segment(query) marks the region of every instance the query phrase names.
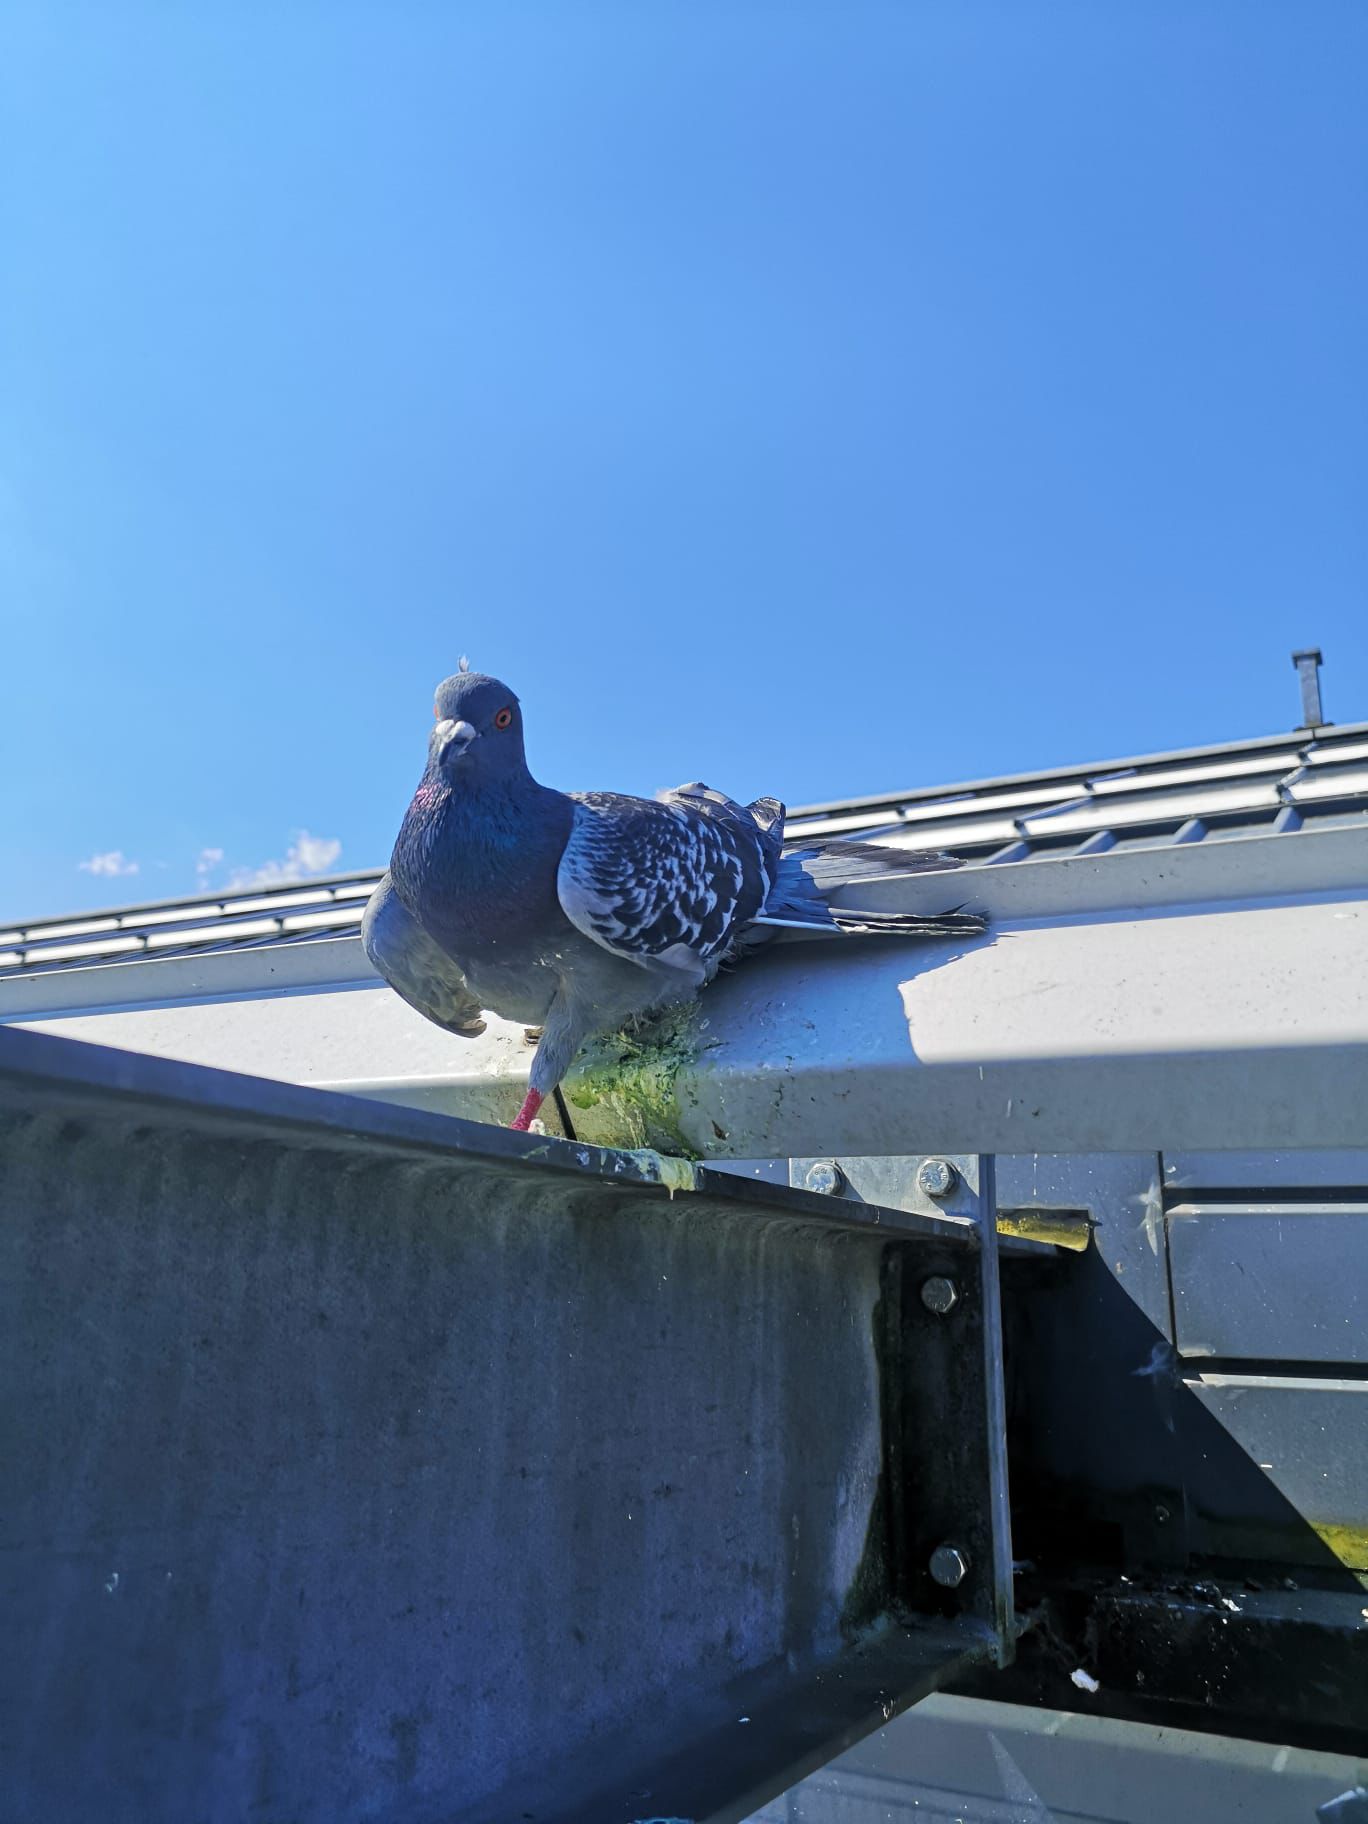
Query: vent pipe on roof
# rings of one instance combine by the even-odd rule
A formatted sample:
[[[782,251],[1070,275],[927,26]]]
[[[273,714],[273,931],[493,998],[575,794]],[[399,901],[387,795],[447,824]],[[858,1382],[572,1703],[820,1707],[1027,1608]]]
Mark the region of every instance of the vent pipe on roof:
[[[1325,725],[1321,698],[1320,669],[1323,659],[1320,649],[1313,648],[1294,651],[1292,655],[1293,664],[1299,675],[1302,711],[1302,727],[1314,728]]]

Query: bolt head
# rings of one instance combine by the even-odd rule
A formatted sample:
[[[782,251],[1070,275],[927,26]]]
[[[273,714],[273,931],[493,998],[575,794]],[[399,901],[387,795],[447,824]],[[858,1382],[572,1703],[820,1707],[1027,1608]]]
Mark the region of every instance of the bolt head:
[[[834,1195],[841,1191],[845,1183],[845,1176],[839,1164],[833,1160],[818,1160],[808,1167],[805,1176],[806,1188],[819,1194]]]
[[[957,1176],[954,1166],[949,1161],[938,1158],[927,1158],[922,1161],[917,1172],[916,1182],[919,1190],[933,1198],[941,1198],[947,1195],[955,1185]]]
[[[958,1301],[958,1291],[954,1282],[945,1276],[933,1276],[924,1281],[920,1289],[921,1302],[928,1311],[940,1316],[948,1315]]]
[[[967,1556],[958,1548],[949,1544],[944,1544],[934,1549],[929,1561],[929,1569],[932,1579],[940,1586],[949,1589],[957,1588],[967,1576],[969,1566]]]

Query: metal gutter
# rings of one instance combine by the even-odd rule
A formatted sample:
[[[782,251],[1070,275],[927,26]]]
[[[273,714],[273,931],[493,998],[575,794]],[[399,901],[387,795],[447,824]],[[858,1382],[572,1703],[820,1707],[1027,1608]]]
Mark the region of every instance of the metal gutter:
[[[1006,868],[983,862],[968,864],[948,881],[944,874],[892,876],[859,883],[840,897],[878,909],[941,910],[952,886],[956,900],[997,920],[1070,916],[1131,909],[1138,913],[1177,906],[1354,894],[1368,886],[1368,829],[1338,828],[1231,837],[1218,845],[1179,843],[1156,849],[1037,856]],[[316,986],[371,983],[377,980],[354,935],[183,956],[143,957],[67,969],[0,976],[0,1022],[25,1020],[49,1012],[126,1009],[178,1001],[301,991]],[[776,943],[820,942],[783,935]]]

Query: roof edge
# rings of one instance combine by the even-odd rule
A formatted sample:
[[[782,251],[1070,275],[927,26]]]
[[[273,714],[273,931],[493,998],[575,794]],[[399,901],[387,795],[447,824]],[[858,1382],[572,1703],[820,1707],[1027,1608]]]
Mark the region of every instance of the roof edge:
[[[787,807],[790,818],[826,815],[840,811],[856,811],[903,803],[928,802],[1008,787],[1081,777],[1096,778],[1138,768],[1157,768],[1178,763],[1260,752],[1291,743],[1303,745],[1328,737],[1368,736],[1368,721],[1300,727],[1280,734],[1090,762],[978,778],[946,784]]]

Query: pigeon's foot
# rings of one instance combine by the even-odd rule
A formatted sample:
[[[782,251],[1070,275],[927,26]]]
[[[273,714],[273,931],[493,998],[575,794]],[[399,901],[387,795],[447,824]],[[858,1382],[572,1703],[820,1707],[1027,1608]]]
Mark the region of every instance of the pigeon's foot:
[[[510,1125],[512,1130],[525,1132],[529,1130],[545,1098],[543,1094],[536,1090],[529,1090],[525,1100],[517,1116]]]

